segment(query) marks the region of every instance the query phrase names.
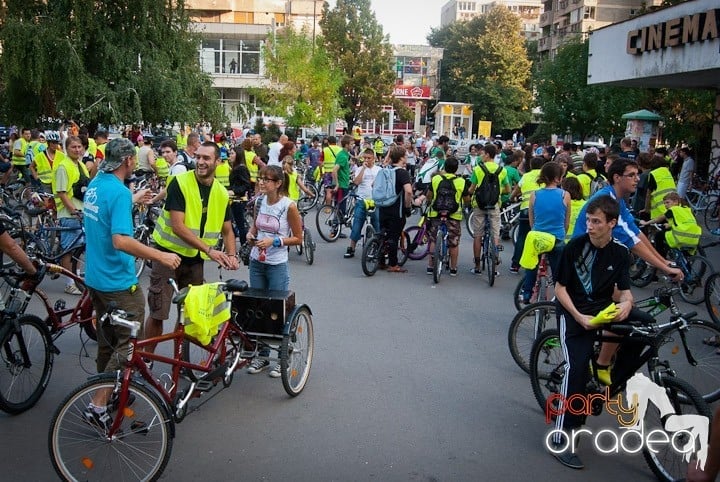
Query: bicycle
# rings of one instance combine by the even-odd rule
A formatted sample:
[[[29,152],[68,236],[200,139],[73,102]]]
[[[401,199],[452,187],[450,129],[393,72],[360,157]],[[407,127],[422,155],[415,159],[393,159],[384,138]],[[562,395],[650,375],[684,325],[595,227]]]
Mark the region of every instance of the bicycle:
[[[234,372],[249,364],[262,348],[270,347],[279,354],[284,389],[292,397],[299,395],[307,383],[314,351],[312,313],[306,305],[295,305],[293,292],[272,292],[248,289],[244,281],[230,280],[219,285],[228,301],[232,300],[232,317],[218,327],[218,334],[206,345],[185,335],[184,301],[189,291],[184,289],[174,296],[173,302],[180,307],[179,322],[175,331],[150,339],[138,340],[141,323],[127,319],[127,314],[110,306],[102,320],[131,330],[125,369],[93,377],[70,393],[60,405],[52,418],[48,440],[49,452],[54,469],[63,480],[75,480],[129,473],[132,479],[156,480],[162,473],[170,458],[176,425],[182,422],[187,414],[189,400],[208,392],[219,384],[227,388],[232,382]],[[113,420],[106,424],[90,424],[83,414],[92,399],[109,394],[108,412]],[[172,358],[142,351],[146,345],[166,341],[174,342]],[[157,379],[142,358],[171,365],[171,373],[164,373]],[[180,387],[181,376],[185,386]]]
[[[687,318],[692,318],[694,313],[672,315],[669,322],[661,324],[612,323],[598,329],[595,340],[596,353],[601,343],[607,341],[617,343],[619,338],[601,335],[604,329],[623,336],[620,349],[632,345],[640,347],[637,351],[640,355],[631,359],[621,351],[618,352],[617,371],[613,371],[613,382],[607,389],[608,398],[623,392],[629,379],[645,364],[651,380],[664,389],[676,414],[694,413],[711,418],[710,409],[698,392],[690,383],[676,376],[667,361],[660,361],[659,352],[667,333],[683,327]],[[549,408],[557,408],[557,397],[548,398],[561,393],[561,386],[567,367],[562,348],[559,333],[556,329],[544,331],[534,344],[530,361],[532,390],[537,402],[546,414]],[[671,449],[651,451],[644,446],[643,455],[652,472],[661,480],[675,481],[683,478],[687,470],[687,464],[680,458],[684,456]],[[665,428],[660,412],[649,407],[641,423],[645,433]],[[606,394],[604,386],[598,382],[596,371],[593,372],[586,389],[586,394]],[[593,415],[598,415],[602,410],[603,401],[598,398],[590,402]],[[681,434],[679,444],[683,445]]]
[[[319,234],[326,242],[334,242],[341,236],[343,227],[351,228],[354,212],[355,203],[359,198],[352,188],[340,201],[334,204],[325,204],[317,211],[316,218],[316,227]],[[340,207],[344,201],[345,209],[344,213],[340,213]]]
[[[499,264],[499,256],[498,252],[500,247],[495,245],[492,234],[492,230],[491,221],[489,215],[485,215],[485,219],[483,237],[481,242],[482,250],[480,270],[486,270],[490,287],[494,285],[496,274],[497,276],[496,268]]]
[[[513,245],[516,243],[518,234],[518,227],[520,215],[520,208],[521,202],[515,202],[507,205],[500,210],[500,215],[501,227],[500,231],[501,239],[506,240],[512,240]],[[471,237],[474,237],[473,222],[475,210],[471,210],[467,217],[465,218],[466,228]]]
[[[425,207],[421,209],[419,222],[415,225],[405,229],[405,235],[408,241],[408,257],[413,260],[423,260],[430,252],[430,239],[428,231],[427,213],[428,207],[426,204]]]
[[[435,247],[432,260],[433,262],[433,281],[435,284],[439,283],[443,269],[450,270],[450,258],[448,240],[449,234],[447,224],[447,219],[448,213],[442,210],[439,214],[440,224],[438,227],[435,243]]]
[[[542,254],[539,261],[535,283],[530,297],[529,302],[531,304],[554,299],[554,284],[547,259],[546,255]],[[522,277],[518,282],[513,293],[513,298],[515,307],[519,312],[523,307],[524,303],[522,295],[522,288],[525,280]]]
[[[387,266],[387,259],[389,247],[388,235],[386,229],[381,229],[381,231],[373,234],[373,236],[365,245],[362,252],[361,261],[361,265],[363,272],[366,276],[373,276],[377,271],[381,265]],[[401,233],[398,243],[398,248],[397,257],[399,266],[403,266],[407,260],[407,239],[403,230]]]
[[[152,242],[152,233],[158,218],[161,214],[161,207],[156,205],[153,206],[139,205],[133,209],[134,230],[133,237],[146,246],[150,246]],[[135,274],[139,279],[145,267],[152,268],[152,261],[139,257],[135,257]]]
[[[301,217],[302,222],[303,242],[295,247],[298,255],[305,253],[305,258],[308,265],[312,265],[314,261],[314,252],[316,247],[309,229],[305,223],[305,218],[307,211],[299,208],[299,212]]]
[[[699,213],[702,213],[706,227],[710,228],[708,221],[712,224],[713,215],[717,221],[718,194],[720,191],[718,185],[718,178],[714,178],[708,181],[695,177],[691,188],[687,191],[685,199],[692,211],[693,215],[697,217]]]

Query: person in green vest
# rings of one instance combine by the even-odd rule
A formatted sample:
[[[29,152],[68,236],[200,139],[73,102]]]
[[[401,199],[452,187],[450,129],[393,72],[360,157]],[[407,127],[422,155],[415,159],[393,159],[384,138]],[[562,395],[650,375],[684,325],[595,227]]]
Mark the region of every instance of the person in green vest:
[[[656,250],[663,258],[667,257],[668,248],[686,250],[692,255],[697,248],[702,234],[702,228],[697,222],[690,208],[686,206],[678,193],[673,191],[666,194],[663,198],[663,206],[666,212],[648,221],[641,221],[639,225],[666,223],[667,230],[662,237],[660,236],[656,237]]]
[[[655,156],[652,161],[651,168],[647,181],[647,190],[645,206],[645,211],[650,213],[650,218],[657,218],[663,215],[666,210],[664,204],[664,200],[666,195],[672,192],[677,192],[677,187],[675,181],[667,164],[663,157]]]
[[[106,146],[108,142],[108,132],[104,130],[98,130],[95,134],[94,138],[96,146],[96,153],[95,158],[98,163],[105,158],[105,152]]]
[[[332,200],[332,191],[335,186],[333,178],[333,172],[338,154],[343,150],[335,144],[338,142],[335,136],[328,136],[327,139],[328,145],[322,149],[322,182],[325,192],[325,204],[331,204]]]
[[[178,150],[184,150],[187,148],[188,140],[188,134],[186,130],[184,125],[181,125],[181,129],[176,136],[176,143]]]
[[[26,161],[26,156],[31,138],[31,128],[23,127],[20,131],[20,137],[12,144],[12,160],[13,168],[26,182],[30,182],[31,178],[31,174]]]
[[[46,192],[52,192],[53,167],[56,163],[60,163],[66,156],[59,148],[60,138],[58,133],[50,131],[46,136],[47,144],[46,149],[35,155],[30,167],[33,177],[41,183],[41,188]]]
[[[379,162],[383,161],[384,142],[380,136],[378,136],[375,140],[373,144],[373,149],[376,155]]]

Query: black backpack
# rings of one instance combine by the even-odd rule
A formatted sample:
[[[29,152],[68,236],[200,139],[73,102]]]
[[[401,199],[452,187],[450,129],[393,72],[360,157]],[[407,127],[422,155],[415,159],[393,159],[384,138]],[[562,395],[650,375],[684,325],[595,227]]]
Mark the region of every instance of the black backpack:
[[[450,178],[444,177],[439,183],[434,194],[433,210],[437,212],[446,212],[449,214],[455,213],[460,207],[456,199],[457,190],[453,181],[458,177],[454,176]]]
[[[482,161],[477,165],[483,170],[484,174],[482,183],[475,189],[475,198],[478,208],[483,209],[494,209],[498,202],[500,197],[500,187],[499,176],[504,168],[501,165],[494,173],[490,173]]]
[[[177,158],[181,165],[185,166],[188,171],[193,170],[196,168],[195,164],[184,150],[179,150],[177,153]]]

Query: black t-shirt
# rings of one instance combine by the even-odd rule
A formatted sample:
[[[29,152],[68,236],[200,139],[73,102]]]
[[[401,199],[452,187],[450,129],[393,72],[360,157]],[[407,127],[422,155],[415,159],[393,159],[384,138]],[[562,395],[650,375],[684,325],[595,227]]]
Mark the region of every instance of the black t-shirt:
[[[593,316],[608,306],[612,301],[612,297],[615,285],[621,290],[630,290],[629,269],[629,253],[627,248],[613,239],[604,248],[596,248],[590,241],[588,233],[571,240],[564,248],[556,280],[567,288],[568,293],[575,306],[580,313]]]
[[[387,213],[397,213],[398,217],[402,215],[402,209],[404,206],[404,184],[411,184],[411,179],[407,170],[403,168],[397,168],[396,171],[395,190],[396,194],[400,192],[400,195],[393,205],[379,208]]]

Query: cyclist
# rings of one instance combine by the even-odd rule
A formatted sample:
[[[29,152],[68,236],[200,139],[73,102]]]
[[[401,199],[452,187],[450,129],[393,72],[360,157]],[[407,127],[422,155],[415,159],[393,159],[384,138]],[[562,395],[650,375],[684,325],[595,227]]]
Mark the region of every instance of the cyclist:
[[[646,224],[663,223],[667,222],[666,227],[671,228],[662,235],[655,238],[655,247],[661,256],[667,256],[668,248],[687,249],[695,251],[699,243],[702,232],[702,229],[695,219],[691,209],[684,204],[682,199],[677,192],[671,191],[664,196],[663,201],[666,212],[646,222],[641,220],[640,225],[645,226]]]
[[[587,201],[583,198],[581,185],[577,178],[574,176],[572,177],[565,177],[562,182],[562,189],[569,193],[570,197],[570,218],[566,232],[565,240],[568,241],[572,238],[573,230],[580,212]]]
[[[330,147],[326,149],[330,154],[334,154],[334,165],[331,172],[332,182],[332,192],[336,195],[336,200],[339,204],[339,213],[341,218],[345,217],[346,205],[346,197],[350,186],[350,154],[349,150],[353,142],[352,137],[348,135],[344,135],[341,139],[341,149],[336,152],[331,150]],[[344,233],[340,233],[339,237],[345,237]]]
[[[373,183],[377,175],[381,168],[375,163],[376,157],[374,151],[370,148],[366,148],[362,153],[363,164],[358,169],[352,182],[358,186],[356,192],[360,199],[355,203],[355,207],[352,227],[350,237],[350,244],[343,258],[350,258],[354,257],[356,244],[361,235],[361,231],[367,215],[366,200],[372,200],[372,189]],[[379,217],[379,211],[376,209],[370,213],[372,225],[376,232],[380,232]]]
[[[41,183],[42,189],[46,192],[52,192],[53,166],[60,163],[65,158],[65,154],[59,149],[60,137],[58,133],[50,131],[47,135],[47,148],[37,154],[34,158],[30,168],[34,175]]]
[[[326,139],[328,145],[322,149],[322,183],[325,193],[325,204],[331,204],[333,191],[335,186],[333,183],[333,172],[335,165],[335,161],[341,150],[336,144],[337,140],[335,136],[328,136]]]

